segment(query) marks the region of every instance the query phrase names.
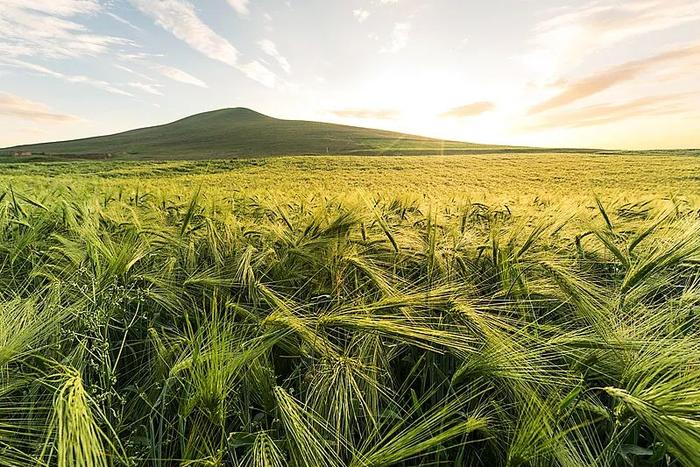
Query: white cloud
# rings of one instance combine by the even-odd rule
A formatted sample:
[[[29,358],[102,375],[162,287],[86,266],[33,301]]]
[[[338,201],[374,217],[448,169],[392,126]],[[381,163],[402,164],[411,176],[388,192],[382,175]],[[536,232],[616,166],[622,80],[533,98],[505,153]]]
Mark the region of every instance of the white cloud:
[[[153,57],[160,57],[160,55],[153,56],[149,54],[128,54],[119,56],[122,59],[137,64],[141,67],[146,67],[169,79],[185,84],[193,85],[203,88],[209,88],[205,82],[189,73],[178,68],[153,62]],[[156,80],[145,74],[123,65],[117,64],[115,67],[139,77],[144,80],[152,82]]]
[[[82,15],[90,15],[100,12],[103,7],[95,0],[2,0],[0,11],[0,55],[7,57],[41,57],[55,59],[94,56],[108,52],[113,46],[132,44],[128,40],[107,35],[94,34],[83,25],[75,21],[75,17]]]
[[[496,107],[495,103],[488,101],[480,101],[467,104],[459,107],[453,108],[439,115],[442,118],[454,118],[458,119],[477,116],[493,111]]]
[[[275,87],[277,80],[277,76],[260,62],[256,61],[253,61],[244,65],[239,65],[237,68],[244,73],[245,76],[268,87]]]
[[[140,72],[133,70],[133,69],[123,65],[117,64],[115,64],[114,67],[121,70],[129,73],[151,82],[155,81],[153,78]]]
[[[235,67],[237,63],[239,52],[234,46],[204,23],[198,16],[193,5],[185,0],[130,0],[134,5],[147,15],[153,18],[157,24],[171,33],[194,49],[210,58]]]
[[[198,78],[180,69],[173,67],[159,64],[152,67],[162,75],[172,80],[186,84],[197,86],[202,88],[206,88],[208,87],[206,83]]]
[[[153,53],[141,52],[129,53],[119,52],[116,56],[122,60],[131,60],[135,61],[142,60],[151,60],[155,58],[163,57],[166,55],[158,53],[158,54]]]
[[[357,21],[361,23],[368,19],[369,15],[370,17],[370,12],[367,10],[360,8],[361,9],[356,9],[352,11],[353,15],[357,20]]]
[[[393,28],[391,36],[391,42],[380,50],[381,53],[397,53],[406,47],[409,40],[409,36],[412,26],[410,22],[403,22],[401,23],[396,23]]]
[[[590,105],[582,108],[569,109],[536,119],[530,121],[530,128],[536,130],[540,129],[564,127],[575,128],[601,125],[624,120],[654,117],[671,114],[676,115],[695,110],[695,106],[689,102],[689,98],[693,97],[693,93],[681,93],[671,95],[649,96],[619,103],[606,103]]]
[[[228,2],[233,8],[237,13],[244,16],[249,14],[249,0],[228,0]]]
[[[126,84],[131,87],[153,95],[162,96],[164,95],[160,90],[161,85],[149,83],[134,82],[130,82]]]
[[[125,96],[132,96],[134,95],[119,88],[108,82],[91,78],[81,75],[73,75],[61,73],[43,66],[25,61],[16,59],[9,58],[4,60],[0,59],[0,64],[7,65],[14,67],[19,68],[65,81],[70,83],[85,84],[110,93]]]
[[[288,61],[284,56],[280,54],[275,43],[268,39],[264,39],[259,42],[259,45],[264,53],[274,58],[282,69],[287,73],[291,73],[291,67]]]
[[[20,8],[52,15],[67,17],[79,14],[90,14],[100,11],[101,7],[98,1],[94,0],[53,0],[49,1],[43,0],[3,0],[3,6],[6,8]]]
[[[700,64],[700,42],[693,45],[671,49],[665,51],[643,59],[627,62],[589,75],[581,79],[570,82],[564,81],[558,83],[558,93],[531,108],[530,115],[570,105],[579,101],[596,95],[614,87],[636,80],[645,75],[647,80],[652,80],[660,73],[672,72],[675,76],[682,76],[689,74],[689,70]]]
[[[695,0],[650,0],[631,2],[622,2],[615,0],[599,0],[570,7],[550,16],[535,27],[534,48],[521,59],[527,64],[540,76],[540,84],[557,79],[563,72],[580,64],[584,58],[602,49],[610,47],[620,42],[637,36],[667,29],[691,22],[700,21],[700,4]]]
[[[53,112],[49,107],[44,104],[36,102],[11,94],[0,92],[0,116],[16,118],[38,122],[45,122],[66,123],[81,120],[77,117],[72,115]]]
[[[276,75],[259,62],[255,61],[245,64],[240,64],[238,60],[239,54],[238,50],[227,40],[214,31],[200,19],[193,5],[186,0],[130,0],[130,2],[145,14],[153,18],[158,25],[170,32],[175,36],[206,56],[240,70],[248,77],[268,87],[274,87],[276,83]]]
[[[137,31],[141,31],[141,28],[140,28],[124,18],[118,15],[111,12],[106,12],[106,15],[110,17],[116,21],[129,27]]]
[[[19,68],[72,83],[85,84],[116,95],[133,96],[128,92],[123,90],[106,81],[92,78],[82,75],[66,74],[35,63],[36,59],[48,59],[57,60],[75,58],[92,57],[112,52],[116,46],[132,45],[132,41],[112,36],[92,33],[87,27],[77,21],[80,17],[104,12],[103,6],[98,0],[0,0],[3,4],[0,8],[0,65]]]

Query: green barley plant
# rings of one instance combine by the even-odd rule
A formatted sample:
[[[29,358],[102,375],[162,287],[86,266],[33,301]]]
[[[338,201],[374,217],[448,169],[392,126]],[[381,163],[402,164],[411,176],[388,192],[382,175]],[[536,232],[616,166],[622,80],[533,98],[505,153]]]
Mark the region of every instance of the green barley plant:
[[[568,198],[563,188],[529,197],[515,193],[535,189],[526,183],[505,192],[515,175],[496,156],[491,171],[494,192],[486,196],[476,189],[458,195],[444,187],[459,185],[444,175],[449,159],[435,159],[442,173],[417,160],[270,159],[264,176],[257,166],[176,162],[177,175],[164,175],[147,164],[115,164],[94,175],[77,163],[62,176],[52,164],[13,168],[0,177],[0,465],[115,466],[377,467],[382,466],[700,466],[700,206],[696,190],[681,198],[669,183],[646,195],[638,167],[630,164],[622,191],[593,193],[586,179],[580,181],[585,189]],[[311,176],[308,189],[293,185],[283,174],[284,169]],[[464,176],[482,161],[455,158],[454,171]],[[349,188],[365,175],[368,189],[356,193]],[[422,186],[416,179],[421,166],[427,171]],[[50,182],[49,174],[67,183]]]

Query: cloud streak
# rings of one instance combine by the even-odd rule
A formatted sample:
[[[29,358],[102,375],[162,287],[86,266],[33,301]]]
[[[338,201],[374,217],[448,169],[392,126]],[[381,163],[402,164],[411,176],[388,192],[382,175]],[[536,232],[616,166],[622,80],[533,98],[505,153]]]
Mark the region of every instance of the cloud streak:
[[[92,33],[83,25],[75,21],[76,17],[95,14],[102,11],[102,6],[95,0],[2,0],[0,11],[0,56],[17,58],[26,57],[38,57],[56,59],[96,56],[110,51],[112,47],[133,44],[128,40],[108,35]]]
[[[291,72],[291,67],[288,60],[284,56],[280,54],[275,43],[269,39],[265,39],[259,42],[260,47],[264,53],[275,59],[279,66],[288,74]]]
[[[576,9],[568,11],[547,20],[540,24],[539,28],[541,32],[545,34],[565,28],[575,27],[583,35],[597,37],[596,42],[608,45],[637,35],[665,29],[700,20],[700,8],[695,0],[650,0],[635,2],[622,2],[610,0],[598,1],[585,3]]]
[[[687,105],[688,98],[694,95],[689,93],[645,97],[618,104],[601,104],[588,106],[581,108],[548,115],[543,117],[529,129],[568,128],[575,128],[601,125],[633,118],[643,118],[662,115],[677,114],[692,109]]]
[[[563,84],[561,91],[554,96],[531,108],[528,114],[532,115],[552,110],[564,106],[572,104],[578,101],[595,95],[620,84],[637,78],[645,72],[655,71],[663,65],[667,66],[675,62],[682,62],[686,60],[694,60],[700,58],[700,44],[675,49],[661,53],[648,58],[628,62],[591,75],[578,81]]]
[[[193,5],[186,0],[130,0],[140,11],[155,20],[156,24],[168,31],[194,49],[211,59],[225,64],[237,69],[250,78],[268,87],[274,87],[277,79],[276,75],[261,63],[257,61],[253,61],[246,64],[239,64],[239,52],[234,45],[213,30],[200,19]]]
[[[157,25],[168,31],[194,49],[208,57],[234,67],[237,66],[239,52],[235,47],[205,24],[198,16],[193,5],[183,0],[130,0],[132,4],[145,14],[154,19]]]
[[[24,69],[28,71],[62,80],[70,83],[85,84],[113,94],[132,97],[132,94],[117,87],[111,83],[101,80],[95,79],[82,75],[65,74],[40,65],[17,59],[0,60],[0,64],[8,65],[17,68]]]
[[[477,116],[494,110],[496,107],[494,103],[486,101],[472,103],[451,109],[439,115],[442,118],[457,118],[455,119]]]
[[[120,58],[137,64],[141,67],[145,67],[156,72],[162,76],[171,80],[181,83],[195,86],[208,89],[208,85],[202,80],[183,70],[172,66],[152,62],[153,57],[149,56],[143,56],[136,54],[129,55],[121,56]],[[122,70],[139,77],[150,82],[156,81],[155,79],[143,73],[123,65],[117,64],[115,67]]]
[[[135,89],[141,90],[146,93],[158,96],[163,96],[164,94],[160,89],[161,85],[150,83],[130,82],[126,84]]]
[[[550,80],[557,77],[562,71],[576,66],[588,56],[598,51],[634,37],[679,26],[688,23],[700,21],[700,4],[695,0],[649,0],[630,2],[622,2],[615,0],[596,0],[563,9],[553,11],[547,20],[540,22],[535,28],[534,49],[521,58],[533,67],[535,71],[541,74],[544,80]]]
[[[245,16],[249,15],[249,0],[228,0],[228,2],[235,11],[240,15]]]
[[[7,93],[0,92],[0,116],[17,118],[34,122],[47,123],[67,123],[79,121],[78,117],[72,115],[53,112],[49,107],[44,104],[25,99],[19,96]]]
[[[42,0],[3,0],[3,6],[11,8],[16,7],[20,7],[24,9],[47,14],[66,17],[81,14],[89,14],[98,12],[102,8],[99,2],[95,0],[53,0],[49,2]]]
[[[180,69],[174,67],[158,64],[153,66],[154,70],[161,74],[163,76],[175,81],[185,84],[187,84],[203,88],[208,88],[207,84],[200,79]]]

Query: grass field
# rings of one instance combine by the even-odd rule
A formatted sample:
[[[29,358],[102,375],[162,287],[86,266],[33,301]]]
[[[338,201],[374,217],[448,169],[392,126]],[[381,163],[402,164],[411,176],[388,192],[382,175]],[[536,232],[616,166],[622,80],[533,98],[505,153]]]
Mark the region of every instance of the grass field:
[[[537,198],[553,203],[590,202],[596,193],[607,198],[635,200],[640,196],[682,196],[694,198],[700,195],[700,155],[685,156],[649,153],[613,156],[584,154],[539,153],[428,157],[352,157],[316,156],[198,161],[120,162],[5,163],[0,165],[0,182],[32,190],[37,188],[62,191],[82,187],[92,191],[129,190],[147,192],[150,196],[187,197],[200,188],[208,197],[220,199],[242,196],[280,196],[285,200],[352,195],[359,191],[369,195],[406,195],[448,204],[454,198],[529,205]]]
[[[257,466],[700,466],[700,157],[651,153],[609,156],[588,154],[507,154],[442,157],[307,157],[208,161],[24,163],[0,163],[0,465],[108,466],[112,465]]]

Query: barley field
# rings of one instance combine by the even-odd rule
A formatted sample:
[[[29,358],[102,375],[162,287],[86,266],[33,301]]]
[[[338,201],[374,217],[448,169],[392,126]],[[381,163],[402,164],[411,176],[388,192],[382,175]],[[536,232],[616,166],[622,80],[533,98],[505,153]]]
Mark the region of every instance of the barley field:
[[[432,157],[297,157],[208,161],[15,163],[0,165],[0,466],[322,466],[700,466],[700,157],[656,153],[611,155],[535,154]]]

